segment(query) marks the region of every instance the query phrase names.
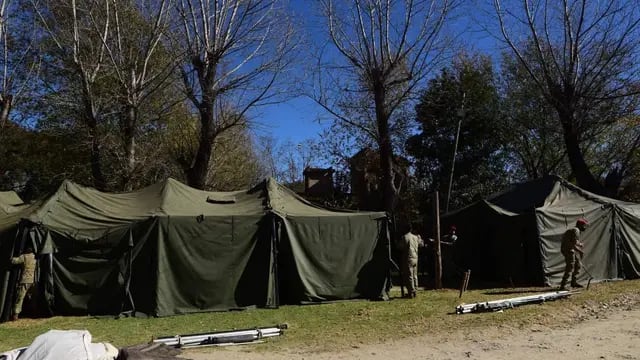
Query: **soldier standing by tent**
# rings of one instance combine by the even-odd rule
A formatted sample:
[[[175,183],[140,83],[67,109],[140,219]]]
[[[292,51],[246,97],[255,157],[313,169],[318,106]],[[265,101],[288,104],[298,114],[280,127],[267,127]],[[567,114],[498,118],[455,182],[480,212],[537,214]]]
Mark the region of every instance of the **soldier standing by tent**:
[[[15,265],[19,265],[22,267],[22,271],[16,299],[11,320],[13,321],[17,320],[20,313],[21,312],[24,299],[27,295],[31,296],[34,287],[36,263],[35,256],[31,248],[27,247],[20,256],[11,258],[11,263]]]
[[[588,225],[588,220],[581,218],[576,221],[576,225],[565,232],[563,236],[561,247],[561,251],[565,259],[565,268],[563,277],[560,286],[560,290],[565,290],[571,273],[571,287],[582,288],[582,287],[577,281],[577,277],[579,273],[581,265],[581,259],[584,255],[583,247],[583,243],[579,240],[581,232],[585,230]]]
[[[418,248],[424,246],[424,243],[420,235],[413,235],[411,225],[408,225],[405,233],[400,240],[399,246],[401,253],[401,262],[403,281],[407,289],[407,293],[406,297],[415,298],[417,294],[418,280]]]

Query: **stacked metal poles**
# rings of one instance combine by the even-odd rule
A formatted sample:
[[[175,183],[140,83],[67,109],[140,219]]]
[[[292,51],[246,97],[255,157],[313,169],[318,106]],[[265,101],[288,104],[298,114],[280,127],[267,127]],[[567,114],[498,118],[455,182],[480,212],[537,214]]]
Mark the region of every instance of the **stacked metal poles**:
[[[250,329],[236,330],[207,333],[183,335],[170,336],[153,339],[153,343],[164,343],[165,345],[178,348],[211,345],[226,345],[240,343],[248,343],[258,341],[265,338],[278,336],[282,334],[282,330],[287,329],[287,323],[275,326]]]
[[[461,314],[477,312],[491,312],[511,308],[522,305],[534,303],[540,303],[570,296],[573,293],[570,291],[555,291],[557,292],[552,292],[506,299],[475,303],[473,304],[464,304],[456,307],[456,313]]]

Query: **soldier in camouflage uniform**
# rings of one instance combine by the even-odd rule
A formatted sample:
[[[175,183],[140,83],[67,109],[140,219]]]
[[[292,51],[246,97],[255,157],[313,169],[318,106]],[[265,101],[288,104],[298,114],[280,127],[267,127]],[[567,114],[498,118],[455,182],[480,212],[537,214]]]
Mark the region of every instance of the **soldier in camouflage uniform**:
[[[581,232],[587,228],[588,222],[586,219],[582,218],[576,221],[576,226],[567,230],[563,236],[561,247],[561,251],[565,259],[565,268],[563,277],[560,286],[560,290],[566,290],[570,274],[571,276],[571,286],[574,287],[581,288],[582,286],[576,281],[581,267],[581,259],[584,255],[583,248],[583,243],[579,240]]]
[[[15,265],[20,265],[22,268],[22,273],[17,294],[16,301],[14,305],[13,314],[11,319],[14,321],[17,320],[20,313],[21,312],[24,299],[27,295],[31,296],[34,287],[36,264],[35,256],[31,248],[26,248],[22,255],[11,258],[11,263]]]
[[[408,226],[407,232],[401,237],[399,247],[401,251],[401,261],[403,281],[407,289],[407,297],[415,298],[417,294],[418,280],[418,248],[424,246],[424,243],[420,235],[414,235],[411,231],[411,226]]]

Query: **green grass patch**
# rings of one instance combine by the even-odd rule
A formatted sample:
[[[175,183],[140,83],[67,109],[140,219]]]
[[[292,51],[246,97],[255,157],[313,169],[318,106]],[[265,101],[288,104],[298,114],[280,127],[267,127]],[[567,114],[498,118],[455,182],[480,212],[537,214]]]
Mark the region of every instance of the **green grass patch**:
[[[85,329],[90,331],[95,342],[109,342],[118,347],[144,343],[155,337],[269,326],[284,323],[289,325],[283,336],[268,339],[265,343],[250,347],[251,351],[284,351],[295,347],[299,351],[337,351],[356,346],[423,334],[444,337],[452,331],[472,331],[489,326],[517,328],[535,325],[560,326],[569,322],[580,320],[582,315],[617,307],[640,303],[640,280],[592,284],[590,289],[563,299],[540,304],[527,305],[497,313],[466,314],[458,315],[454,314],[455,307],[460,304],[524,296],[554,290],[547,288],[493,289],[467,291],[460,300],[456,290],[421,291],[416,299],[400,299],[396,288],[392,293],[392,300],[384,302],[352,301],[317,305],[287,306],[272,310],[262,309],[229,312],[207,313],[148,319],[135,318],[55,317],[44,319],[25,319],[0,325],[0,351],[29,345],[36,336],[52,329]]]

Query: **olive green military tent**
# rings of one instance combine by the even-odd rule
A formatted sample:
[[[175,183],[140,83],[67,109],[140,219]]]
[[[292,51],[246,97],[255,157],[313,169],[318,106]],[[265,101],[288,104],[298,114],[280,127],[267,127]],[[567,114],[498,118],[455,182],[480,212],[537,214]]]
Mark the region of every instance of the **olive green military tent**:
[[[251,190],[230,192],[207,192],[194,189],[171,179],[132,193],[112,194],[66,182],[34,211],[21,218],[16,236],[0,239],[1,243],[32,242],[38,248],[40,289],[52,314],[109,314],[132,311],[158,316],[249,307],[273,307],[283,303],[299,303],[362,298],[382,298],[387,296],[389,267],[387,218],[383,212],[338,212],[315,206],[269,178]]]
[[[517,185],[506,191],[476,202],[466,207],[443,216],[443,226],[456,225],[458,232],[458,240],[445,262],[450,267],[444,271],[452,275],[469,268],[476,283],[483,282],[506,284],[535,285],[556,285],[560,282],[564,269],[564,259],[560,251],[562,236],[581,216],[589,220],[591,226],[580,236],[585,245],[584,269],[578,281],[586,281],[590,274],[596,280],[631,278],[640,277],[640,205],[616,200],[592,194],[556,176],[549,176],[537,180]]]

